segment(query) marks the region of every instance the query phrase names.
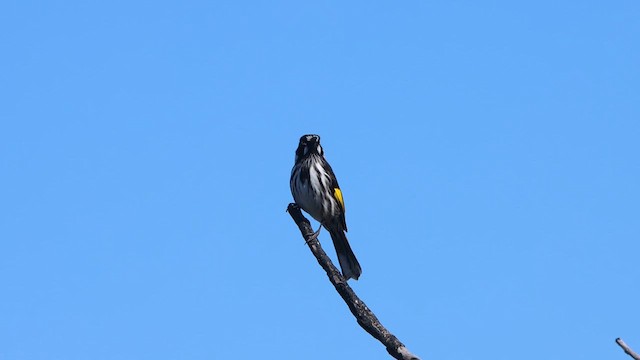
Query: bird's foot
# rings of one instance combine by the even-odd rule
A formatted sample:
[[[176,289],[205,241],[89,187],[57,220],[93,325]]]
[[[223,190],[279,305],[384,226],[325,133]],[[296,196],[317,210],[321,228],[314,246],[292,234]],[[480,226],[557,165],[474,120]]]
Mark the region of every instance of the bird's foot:
[[[317,231],[312,234],[307,240],[306,238],[305,244],[308,245],[313,241],[316,241],[322,228],[322,225],[320,225]]]

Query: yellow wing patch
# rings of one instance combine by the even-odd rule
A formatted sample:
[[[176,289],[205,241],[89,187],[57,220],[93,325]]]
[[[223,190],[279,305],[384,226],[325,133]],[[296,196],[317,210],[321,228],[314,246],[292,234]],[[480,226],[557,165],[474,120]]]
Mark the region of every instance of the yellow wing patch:
[[[334,187],[334,196],[338,201],[341,206],[342,210],[345,211],[345,207],[343,198],[342,194],[341,189],[336,187],[335,189]]]

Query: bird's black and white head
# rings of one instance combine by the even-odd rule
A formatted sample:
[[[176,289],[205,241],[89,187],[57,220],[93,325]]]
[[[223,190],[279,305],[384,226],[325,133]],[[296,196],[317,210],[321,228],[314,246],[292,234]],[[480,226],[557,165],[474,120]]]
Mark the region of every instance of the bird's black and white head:
[[[296,163],[301,160],[313,155],[319,156],[323,156],[323,150],[320,144],[320,136],[313,134],[308,134],[301,137],[298,147],[296,151],[296,157],[295,159]]]

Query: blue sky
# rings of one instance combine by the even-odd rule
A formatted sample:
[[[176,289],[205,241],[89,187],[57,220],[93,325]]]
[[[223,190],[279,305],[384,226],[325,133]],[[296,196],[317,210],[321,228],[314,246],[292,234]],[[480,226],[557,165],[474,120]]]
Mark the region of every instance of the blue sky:
[[[285,209],[291,198],[288,182],[297,141],[303,133],[320,133],[327,157],[341,182],[347,209],[348,236],[364,270],[361,279],[350,284],[381,320],[412,351],[426,359],[627,359],[613,341],[618,336],[639,351],[640,155],[640,6],[637,1],[604,2],[584,1],[517,3],[509,2],[299,2],[163,1],[57,2],[9,0],[0,5],[0,83],[0,201],[0,359],[288,359],[387,359],[386,350],[358,326],[307,248]],[[319,237],[331,257],[335,253],[325,232]]]

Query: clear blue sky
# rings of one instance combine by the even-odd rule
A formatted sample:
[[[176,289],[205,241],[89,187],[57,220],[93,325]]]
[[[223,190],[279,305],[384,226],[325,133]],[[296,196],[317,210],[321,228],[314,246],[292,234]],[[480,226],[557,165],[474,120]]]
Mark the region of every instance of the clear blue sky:
[[[386,350],[359,327],[308,250],[285,209],[291,198],[288,181],[299,136],[317,132],[344,191],[350,240],[364,270],[360,281],[349,283],[389,329],[424,359],[627,359],[613,341],[618,336],[640,351],[640,144],[640,4],[636,1],[498,2],[317,2],[153,1],[64,2],[8,0],[0,4],[0,172],[0,360],[205,359],[387,359]],[[325,232],[320,238],[330,256],[336,255]]]

